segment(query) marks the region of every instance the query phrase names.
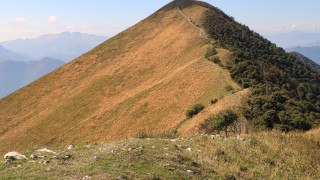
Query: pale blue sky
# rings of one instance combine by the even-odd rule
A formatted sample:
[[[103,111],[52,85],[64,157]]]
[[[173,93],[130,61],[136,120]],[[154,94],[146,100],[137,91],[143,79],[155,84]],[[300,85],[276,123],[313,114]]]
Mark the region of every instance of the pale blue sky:
[[[0,0],[0,41],[10,40],[20,38],[31,38],[36,37],[42,34],[57,33],[68,31],[72,32],[76,31],[107,36],[112,36],[142,20],[166,4],[171,0]],[[209,3],[220,8],[228,14],[234,17],[238,21],[263,34],[278,32],[298,31],[311,32],[320,32],[320,1],[318,0],[226,0],[205,0]]]

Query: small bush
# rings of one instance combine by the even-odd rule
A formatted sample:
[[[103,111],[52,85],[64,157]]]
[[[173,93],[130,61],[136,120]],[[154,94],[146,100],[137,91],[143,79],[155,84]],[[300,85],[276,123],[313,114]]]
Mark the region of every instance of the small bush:
[[[211,127],[210,127],[212,131],[218,131],[216,132],[220,133],[220,131],[224,129],[227,137],[227,129],[232,123],[238,119],[238,114],[235,112],[231,110],[226,110],[228,111],[223,111],[219,113],[216,117],[212,117],[211,120]]]
[[[211,103],[212,105],[217,103],[218,101],[218,99],[213,99],[215,100],[211,100]]]
[[[141,139],[150,138],[151,136],[151,135],[145,132],[141,132],[139,133],[134,137]]]
[[[214,57],[212,58],[212,62],[213,62],[217,64],[221,64],[221,59],[220,61],[219,57]]]
[[[208,49],[205,57],[207,58],[213,56],[217,54],[217,52],[215,48],[213,47],[209,47]]]
[[[227,92],[235,90],[234,89],[231,85],[227,85],[225,88]]]
[[[200,112],[205,108],[205,106],[201,104],[197,104],[195,105],[190,109],[186,112],[186,116],[187,118],[191,118],[196,115]]]

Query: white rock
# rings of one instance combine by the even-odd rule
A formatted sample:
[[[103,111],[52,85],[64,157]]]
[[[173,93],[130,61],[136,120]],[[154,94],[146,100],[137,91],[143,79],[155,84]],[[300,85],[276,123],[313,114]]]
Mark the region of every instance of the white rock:
[[[34,159],[38,159],[39,157],[36,155],[31,155],[30,158]]]
[[[53,151],[46,148],[37,150],[35,151],[39,152],[44,152],[57,154],[57,153]]]
[[[150,147],[153,149],[156,149],[156,147],[154,146]]]
[[[246,140],[245,139],[240,137],[241,136],[237,136],[237,140],[242,141]]]
[[[164,148],[164,150],[169,150],[169,148]]]
[[[128,148],[128,151],[131,151],[132,149],[133,148]]]
[[[114,153],[118,152],[115,150],[110,151],[113,153]]]
[[[23,167],[22,166],[22,165],[18,165],[15,167],[12,168],[14,169]]]
[[[69,147],[68,145],[68,150],[71,150],[75,148],[73,147],[75,146],[71,145]]]
[[[191,151],[193,150],[189,147],[188,149],[187,147],[187,151],[193,152]]]
[[[188,173],[192,175],[194,174],[194,171],[190,170],[187,170]]]
[[[27,159],[25,155],[22,155],[16,152],[10,152],[4,155],[4,159],[11,159],[16,160]]]
[[[92,178],[90,176],[86,176],[82,178],[83,180],[90,179]]]
[[[176,142],[178,140],[174,139],[169,140],[172,142]]]

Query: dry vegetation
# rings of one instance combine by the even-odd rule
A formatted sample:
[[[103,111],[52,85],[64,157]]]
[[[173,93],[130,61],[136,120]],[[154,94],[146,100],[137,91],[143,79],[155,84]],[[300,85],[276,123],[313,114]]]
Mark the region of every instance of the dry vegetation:
[[[25,150],[39,145],[53,146],[71,144],[82,144],[87,142],[112,141],[134,136],[143,131],[155,133],[172,132],[185,118],[185,111],[195,104],[200,103],[206,106],[210,104],[210,100],[222,98],[220,107],[223,107],[223,98],[229,96],[228,101],[232,101],[232,92],[226,91],[225,86],[230,85],[238,89],[238,85],[232,81],[228,72],[220,66],[208,61],[204,58],[208,45],[206,41],[200,37],[198,29],[192,27],[185,17],[178,12],[175,3],[171,3],[136,25],[121,33],[82,56],[26,87],[0,100],[0,154],[14,150]],[[193,4],[181,10],[197,23],[201,14],[206,8]],[[193,129],[204,120],[193,121],[186,124],[190,127],[183,126],[182,129]],[[218,49],[218,55],[222,60],[230,52]],[[193,134],[187,131],[182,134]]]
[[[46,159],[51,161],[46,164],[40,163],[40,160],[15,161],[10,164],[0,164],[0,179],[90,179],[117,179],[115,178],[130,179],[319,179],[320,166],[318,162],[320,161],[320,130],[314,130],[306,133],[297,133],[293,132],[285,134],[276,131],[253,134],[244,136],[245,140],[241,141],[234,137],[229,138],[206,136],[205,135],[186,138],[170,139],[154,137],[141,139],[134,138],[111,143],[95,144],[91,145],[77,146],[72,150],[66,150],[66,148],[58,148],[54,149],[59,155],[44,153],[47,155]],[[25,153],[28,156],[32,154],[42,155],[32,150]],[[21,167],[16,168],[19,164]],[[188,172],[190,169],[193,173]]]

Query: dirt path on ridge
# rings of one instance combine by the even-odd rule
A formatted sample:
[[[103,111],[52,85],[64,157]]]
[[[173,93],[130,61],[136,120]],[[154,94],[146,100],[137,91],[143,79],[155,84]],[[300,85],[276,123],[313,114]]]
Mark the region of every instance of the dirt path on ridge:
[[[185,15],[180,9],[178,5],[178,2],[175,0],[176,7],[180,14],[187,19],[188,22],[194,27],[198,29],[199,29],[199,33],[201,38],[208,40],[209,40],[209,39],[206,34],[204,30],[198,26],[193,23],[190,18]]]

